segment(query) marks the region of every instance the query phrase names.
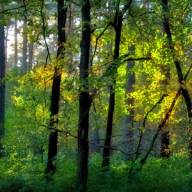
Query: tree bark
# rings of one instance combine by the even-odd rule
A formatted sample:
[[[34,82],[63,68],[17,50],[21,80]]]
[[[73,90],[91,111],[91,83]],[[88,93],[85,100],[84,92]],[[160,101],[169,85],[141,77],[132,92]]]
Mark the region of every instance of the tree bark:
[[[160,156],[164,158],[169,158],[170,156],[170,134],[169,130],[165,130],[169,127],[163,127],[161,133],[161,147]]]
[[[15,23],[13,24],[15,24],[14,28],[15,26],[14,33],[14,42],[15,40],[14,47],[14,67],[17,67],[18,61],[18,34],[17,36],[18,31],[17,22],[17,18],[15,18]]]
[[[50,118],[50,122],[49,126],[50,130],[49,138],[48,153],[48,158],[46,172],[47,174],[54,173],[56,169],[56,167],[54,164],[54,160],[56,160],[57,152],[58,135],[58,131],[56,130],[58,126],[58,116],[59,110],[60,90],[61,74],[61,70],[59,66],[55,66],[52,87],[51,101],[50,112],[51,113]],[[62,60],[64,57],[64,49],[65,51],[64,43],[66,42],[65,31],[65,27],[67,15],[67,11],[66,2],[65,0],[58,0],[58,44],[57,57],[57,61]]]
[[[28,70],[31,70],[33,66],[33,62],[34,48],[34,43],[32,42],[31,41],[28,45],[28,53],[29,51],[28,59],[29,57],[28,66]]]
[[[22,58],[22,66],[21,70],[23,74],[27,72],[27,47],[28,43],[27,34],[26,28],[27,30],[27,22],[25,17],[23,25],[23,51],[22,55],[23,53]]]
[[[133,91],[135,82],[135,74],[133,70],[134,66],[134,61],[129,61],[127,64],[127,80],[125,89],[126,107],[128,108],[129,114],[124,116],[123,119],[123,149],[127,154],[126,159],[131,160],[129,159],[133,159],[134,155],[134,129],[134,106],[133,108],[134,102],[134,98],[131,98],[130,95]],[[135,51],[135,47],[133,44],[128,50],[130,55],[134,55]]]
[[[160,142],[161,140],[160,156],[164,158],[169,158],[171,153],[170,148],[170,134],[169,127],[168,125],[164,127],[163,127],[161,131]],[[167,87],[169,83],[170,77],[170,67],[168,66],[160,65],[162,74],[164,74],[164,79],[160,82],[162,86],[162,89],[165,90],[165,95],[166,93]]]
[[[5,114],[5,81],[4,81],[6,65],[5,67],[5,35],[4,26],[2,25],[0,25],[0,157],[2,157],[4,153],[2,141],[2,139],[4,136],[5,126],[4,128]],[[0,19],[3,19],[3,16],[0,16]]]
[[[189,143],[189,156],[191,160],[192,161],[192,128],[191,130],[192,122],[192,109],[191,111],[192,105],[191,98],[188,90],[186,86],[186,81],[183,74],[182,68],[180,62],[176,56],[172,38],[172,35],[170,27],[169,16],[169,9],[168,0],[162,0],[161,3],[162,3],[163,17],[163,25],[164,33],[166,34],[168,42],[168,46],[171,52],[171,56],[172,56],[175,67],[177,72],[178,80],[180,85],[181,93],[184,99],[186,106],[188,114],[189,124],[189,132],[190,136]],[[192,166],[192,162],[191,163],[191,168]]]
[[[113,117],[115,105],[115,93],[116,79],[117,69],[117,65],[115,62],[115,61],[119,56],[120,44],[121,36],[122,24],[123,18],[121,12],[119,12],[119,5],[118,7],[115,16],[114,22],[115,36],[115,44],[114,55],[113,59],[114,61],[111,66],[112,76],[112,85],[110,85],[110,89],[109,104],[108,113],[107,124],[106,135],[104,143],[103,155],[102,168],[103,166],[104,170],[108,170],[109,169],[110,159],[110,150],[112,133],[113,125]]]
[[[80,192],[85,192],[87,189],[88,167],[88,159],[89,147],[88,143],[89,123],[89,112],[90,108],[91,100],[89,92],[89,83],[88,79],[89,75],[89,63],[90,51],[91,31],[91,27],[90,8],[90,4],[89,0],[83,0],[82,3],[81,11],[82,19],[82,34],[81,47],[80,68],[80,83],[79,104],[79,115],[78,136],[78,166],[77,191]]]

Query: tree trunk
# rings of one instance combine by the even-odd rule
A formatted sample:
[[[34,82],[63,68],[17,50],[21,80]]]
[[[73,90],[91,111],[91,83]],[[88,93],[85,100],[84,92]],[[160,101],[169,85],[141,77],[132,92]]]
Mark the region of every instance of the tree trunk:
[[[4,50],[5,48],[5,71],[8,71],[11,67],[10,65],[9,67],[7,60],[8,56],[7,52],[8,44],[9,30],[10,26],[8,23],[6,27],[4,27],[5,35],[5,41],[4,42],[5,46]]]
[[[14,42],[15,40],[14,47],[14,67],[17,67],[18,61],[18,34],[17,36],[18,31],[17,22],[17,18],[15,18],[15,24],[14,28],[15,26],[14,33]]]
[[[4,131],[5,111],[5,84],[4,80],[5,74],[5,67],[6,69],[5,62],[5,35],[4,26],[2,25],[0,25],[0,156],[1,158],[4,154],[3,148],[2,139],[4,136]],[[4,17],[0,16],[1,19],[4,19],[2,18]]]
[[[33,60],[34,50],[34,46],[33,42],[30,42],[28,45],[29,58],[28,65],[28,70],[31,70],[33,66]]]
[[[165,130],[169,127],[163,127],[161,133],[161,149],[160,153],[161,157],[165,158],[169,158],[170,156],[170,145],[169,147],[170,143],[170,135],[169,130]]]
[[[100,153],[100,137],[99,128],[97,127],[96,126],[93,130],[92,136],[92,140],[93,140],[91,143],[90,150],[91,152]]]
[[[133,159],[134,155],[134,115],[134,106],[133,108],[134,103],[134,99],[130,97],[130,95],[133,91],[135,82],[135,74],[133,70],[134,66],[134,61],[129,61],[127,64],[127,79],[125,91],[126,103],[126,107],[128,107],[129,114],[124,117],[123,120],[123,149],[127,154],[126,159],[131,160],[129,159]],[[135,51],[135,46],[132,45],[129,49],[129,53],[130,55],[134,55]]]
[[[161,142],[160,156],[164,158],[169,158],[170,156],[170,134],[168,124],[167,126],[162,128],[161,133],[161,138],[160,136]],[[163,66],[162,64],[161,69],[162,74],[164,74],[164,79],[160,82],[162,86],[162,89],[166,90],[165,91],[165,95],[166,93],[167,87],[169,83],[170,77],[170,67],[168,66]]]
[[[164,33],[166,34],[168,43],[168,46],[170,50],[177,73],[178,79],[178,81],[180,85],[181,93],[184,99],[186,106],[188,114],[189,124],[189,132],[190,136],[189,143],[189,155],[191,162],[191,168],[192,166],[192,127],[191,129],[192,123],[192,104],[190,95],[188,90],[186,86],[185,77],[184,77],[180,61],[178,59],[175,54],[175,50],[172,38],[172,35],[170,27],[169,18],[169,11],[168,0],[161,0],[163,13],[163,25]]]
[[[91,99],[89,93],[89,83],[88,79],[89,75],[89,61],[90,51],[91,31],[91,27],[90,8],[90,4],[89,0],[83,0],[82,3],[81,11],[82,17],[82,34],[81,47],[80,68],[80,83],[79,104],[79,116],[78,137],[78,172],[77,191],[80,192],[85,192],[87,188],[88,168],[88,159],[89,147],[88,143],[89,123],[89,114]]]
[[[57,153],[58,133],[57,129],[58,125],[59,102],[60,98],[60,90],[61,74],[61,70],[58,65],[57,67],[56,65],[54,72],[52,87],[51,103],[50,110],[51,115],[50,116],[50,122],[49,126],[50,130],[49,138],[48,155],[48,159],[46,171],[47,174],[54,173],[56,169],[56,167],[54,164],[54,160],[56,159]],[[65,4],[67,2],[63,0],[58,0],[58,46],[57,57],[57,61],[64,59],[64,53],[65,47],[64,49],[64,44],[66,41],[65,32],[65,28],[67,13],[67,8]]]
[[[90,152],[93,153],[100,153],[101,146],[100,145],[100,130],[99,132],[100,123],[98,121],[97,113],[96,108],[94,102],[93,105],[93,110],[91,114],[90,112],[90,120],[89,118],[90,123],[89,125],[91,140],[89,148],[90,148]]]
[[[23,28],[23,48],[22,63],[22,68],[21,70],[23,74],[27,72],[27,46],[28,42],[27,35],[27,30],[26,32],[27,28],[27,23],[26,19],[24,19]]]
[[[103,156],[102,167],[105,169],[103,170],[108,170],[110,162],[110,152],[112,132],[113,124],[113,117],[115,105],[115,93],[116,79],[117,69],[117,65],[114,61],[111,66],[112,76],[112,85],[110,85],[110,89],[109,104],[108,113],[107,124],[106,135],[104,143]],[[114,18],[115,37],[115,45],[114,56],[113,60],[115,61],[119,56],[120,44],[121,37],[122,23],[122,19],[123,21],[122,15],[119,11],[119,6],[118,9],[116,12],[115,19]]]

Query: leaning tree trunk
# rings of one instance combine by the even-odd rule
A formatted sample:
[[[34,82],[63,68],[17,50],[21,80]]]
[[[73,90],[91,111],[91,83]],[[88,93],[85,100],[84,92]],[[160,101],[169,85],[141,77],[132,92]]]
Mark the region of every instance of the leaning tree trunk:
[[[191,129],[192,123],[192,103],[190,95],[188,90],[186,86],[186,82],[185,78],[183,74],[182,67],[180,62],[176,56],[175,54],[175,50],[172,38],[172,35],[170,27],[169,16],[169,11],[168,0],[161,0],[162,5],[163,17],[163,25],[164,33],[166,34],[167,38],[168,46],[170,50],[177,73],[178,79],[180,85],[181,93],[184,99],[188,113],[189,123],[189,132],[190,136],[189,143],[189,155],[191,162],[191,168],[192,166],[192,127]]]
[[[78,172],[77,191],[81,192],[85,192],[87,187],[88,169],[88,159],[89,147],[88,143],[89,123],[89,113],[91,100],[89,92],[89,83],[88,79],[89,75],[89,61],[90,51],[91,31],[91,27],[90,8],[90,4],[89,0],[83,0],[82,3],[81,11],[82,17],[82,32],[81,47],[80,68],[80,83],[79,104],[79,115],[78,136]]]
[[[59,110],[60,90],[61,74],[61,70],[59,66],[56,66],[54,70],[54,74],[53,78],[52,89],[51,101],[50,112],[51,113],[50,118],[50,122],[49,126],[50,132],[49,137],[48,154],[48,158],[46,172],[47,174],[54,173],[56,169],[56,167],[54,164],[54,160],[56,159],[57,153],[58,133],[57,126],[58,128],[58,118]],[[65,4],[67,2],[64,0],[58,0],[58,46],[57,57],[57,61],[61,61],[64,57],[64,53],[65,47],[64,49],[64,44],[66,41],[65,32],[65,28],[67,13],[67,8]]]
[[[5,74],[5,67],[6,69],[5,62],[5,36],[4,27],[1,23],[0,28],[0,157],[2,157],[4,153],[3,150],[3,146],[2,141],[4,134],[4,129],[5,111],[5,84],[4,80]],[[0,15],[0,19],[3,19],[2,15],[1,17]]]
[[[107,124],[106,135],[104,143],[103,156],[102,167],[105,169],[103,170],[108,170],[110,162],[110,152],[112,132],[113,124],[113,117],[115,105],[115,91],[116,79],[117,69],[117,65],[115,62],[115,61],[119,56],[120,44],[121,36],[122,24],[122,20],[123,20],[121,12],[119,12],[119,7],[117,11],[116,10],[115,20],[114,18],[115,37],[115,42],[114,57],[113,59],[114,61],[111,66],[112,78],[112,85],[110,85],[110,89],[109,104],[108,113]]]

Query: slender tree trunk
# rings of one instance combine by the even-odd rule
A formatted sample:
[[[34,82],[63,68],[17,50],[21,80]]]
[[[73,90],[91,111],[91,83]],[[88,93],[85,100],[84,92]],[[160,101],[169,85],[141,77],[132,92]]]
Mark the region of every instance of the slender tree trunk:
[[[68,44],[71,50],[71,47],[73,47],[71,39],[75,36],[72,35],[74,34],[75,18],[75,7],[73,3],[74,2],[70,2],[69,4],[68,11],[68,20],[66,30],[66,34],[69,35],[69,39]],[[74,69],[74,64],[73,66],[74,59],[74,55],[73,51],[68,51],[67,56],[69,60],[67,61],[71,64],[69,65],[68,66],[68,70],[69,74],[73,73]],[[68,35],[67,38],[68,40]]]
[[[8,71],[11,66],[8,66],[7,57],[8,57],[7,54],[8,41],[9,33],[9,23],[5,28],[4,26],[5,36],[5,42],[4,40],[5,44],[5,71]]]
[[[54,160],[56,160],[57,153],[58,133],[57,129],[58,125],[59,102],[60,98],[60,90],[61,74],[61,70],[58,65],[57,67],[56,65],[53,78],[52,89],[51,101],[50,112],[51,113],[50,118],[50,122],[49,126],[50,130],[49,138],[48,153],[48,160],[47,164],[46,173],[51,174],[49,173],[54,173],[56,169],[56,167],[54,164]],[[65,47],[64,49],[64,44],[66,41],[65,32],[65,28],[67,13],[66,1],[64,0],[58,0],[58,43],[57,60],[59,61],[63,59],[64,59],[64,53]]]
[[[2,25],[0,25],[0,156],[1,158],[4,154],[3,148],[2,139],[4,136],[4,131],[5,111],[5,81],[4,83],[5,71],[6,68],[5,63],[5,35],[4,26]],[[2,15],[1,17],[0,15],[0,19],[3,19]]]
[[[100,143],[100,137],[99,128],[97,127],[95,127],[93,131],[93,141],[94,139],[92,146],[92,152],[100,153],[100,145],[99,147]]]
[[[170,134],[168,124],[167,126],[162,128],[161,132],[161,136],[160,139],[161,139],[161,143],[160,156],[165,158],[169,158],[170,156]],[[162,87],[165,91],[165,95],[166,94],[166,90],[169,83],[170,77],[170,67],[168,66],[163,66],[162,64],[161,69],[162,75],[163,73],[165,77],[164,78],[160,83],[161,83]]]
[[[96,108],[94,104],[93,105],[93,110],[91,114],[90,112],[90,129],[91,135],[90,133],[91,137],[90,148],[90,152],[100,153],[100,148],[101,150],[100,143],[100,133],[99,129],[100,125],[97,121],[98,121],[97,118],[97,116],[94,116],[94,113],[97,114]]]
[[[14,42],[15,40],[14,47],[14,67],[17,67],[18,61],[18,31],[17,22],[17,18],[15,18],[15,24],[14,28],[15,26],[14,33]]]
[[[87,189],[88,167],[88,161],[89,147],[88,143],[89,123],[89,112],[90,108],[91,100],[89,93],[89,83],[88,79],[89,75],[89,63],[90,51],[91,31],[91,27],[90,8],[90,4],[89,0],[83,0],[82,3],[81,8],[82,22],[82,34],[81,47],[80,68],[80,83],[79,104],[79,116],[78,137],[78,170],[77,191],[80,192],[85,192]]]
[[[27,30],[27,23],[26,19],[24,19],[23,28],[23,48],[22,63],[22,70],[21,68],[22,73],[26,73],[27,71],[27,43],[28,45],[27,33],[26,28]]]
[[[69,4],[68,19],[69,17],[68,21],[67,30],[67,34],[73,33],[74,29],[74,21],[75,15],[74,17],[75,9],[74,4],[72,2]]]
[[[127,79],[125,91],[126,103],[126,107],[128,107],[129,114],[124,117],[123,120],[123,149],[127,154],[127,155],[126,159],[131,160],[129,159],[133,159],[134,155],[134,115],[134,99],[130,97],[130,95],[133,91],[135,82],[135,74],[133,70],[134,66],[134,61],[129,61],[127,64]],[[135,51],[135,47],[133,44],[129,49],[129,53],[130,55],[134,55]]]
[[[161,143],[160,156],[162,157],[169,158],[170,156],[170,134],[168,128],[169,127],[163,127],[161,131],[161,138],[160,136]],[[166,89],[166,88],[169,82],[170,76],[170,67],[168,66],[161,66],[161,70],[163,75],[164,73],[165,77],[162,81],[161,83],[163,87],[163,89],[167,90]],[[165,25],[163,27],[165,33],[167,29],[166,29]]]
[[[108,112],[107,124],[106,135],[104,143],[103,156],[102,167],[105,169],[103,170],[108,170],[110,162],[110,152],[112,132],[113,124],[113,117],[115,105],[115,89],[116,81],[117,67],[117,63],[113,62],[111,66],[112,76],[112,83],[113,83],[110,87],[109,105]],[[115,44],[114,57],[114,61],[118,58],[119,57],[120,43],[121,37],[122,23],[122,19],[123,21],[122,15],[119,11],[119,6],[118,9],[116,12],[115,19],[114,18],[115,37]]]
[[[34,46],[33,42],[30,42],[28,45],[29,58],[28,65],[28,70],[31,70],[33,66],[33,60],[34,50]]]
[[[169,127],[163,127],[161,133],[161,149],[160,153],[161,157],[169,158],[170,156],[170,134],[169,130],[165,130]]]
[[[181,93],[184,99],[188,113],[189,123],[189,132],[190,136],[189,143],[189,155],[191,162],[191,168],[192,166],[192,127],[191,129],[192,123],[192,104],[190,95],[188,90],[186,86],[186,81],[183,74],[182,68],[180,62],[176,56],[175,54],[174,43],[173,45],[172,35],[170,27],[169,18],[169,11],[168,0],[161,0],[163,13],[163,25],[164,33],[166,34],[168,43],[168,46],[170,50],[177,73],[178,79],[180,85]]]

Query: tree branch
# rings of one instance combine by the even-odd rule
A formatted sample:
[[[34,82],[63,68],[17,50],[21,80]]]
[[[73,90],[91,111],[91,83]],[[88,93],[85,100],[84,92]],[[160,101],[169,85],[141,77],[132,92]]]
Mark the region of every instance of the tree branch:
[[[112,25],[112,22],[109,22],[105,27],[101,33],[97,36],[96,41],[96,42],[93,54],[90,64],[91,67],[93,65],[93,61],[96,54],[98,43],[99,39],[103,36],[105,32],[108,28],[108,27]]]

